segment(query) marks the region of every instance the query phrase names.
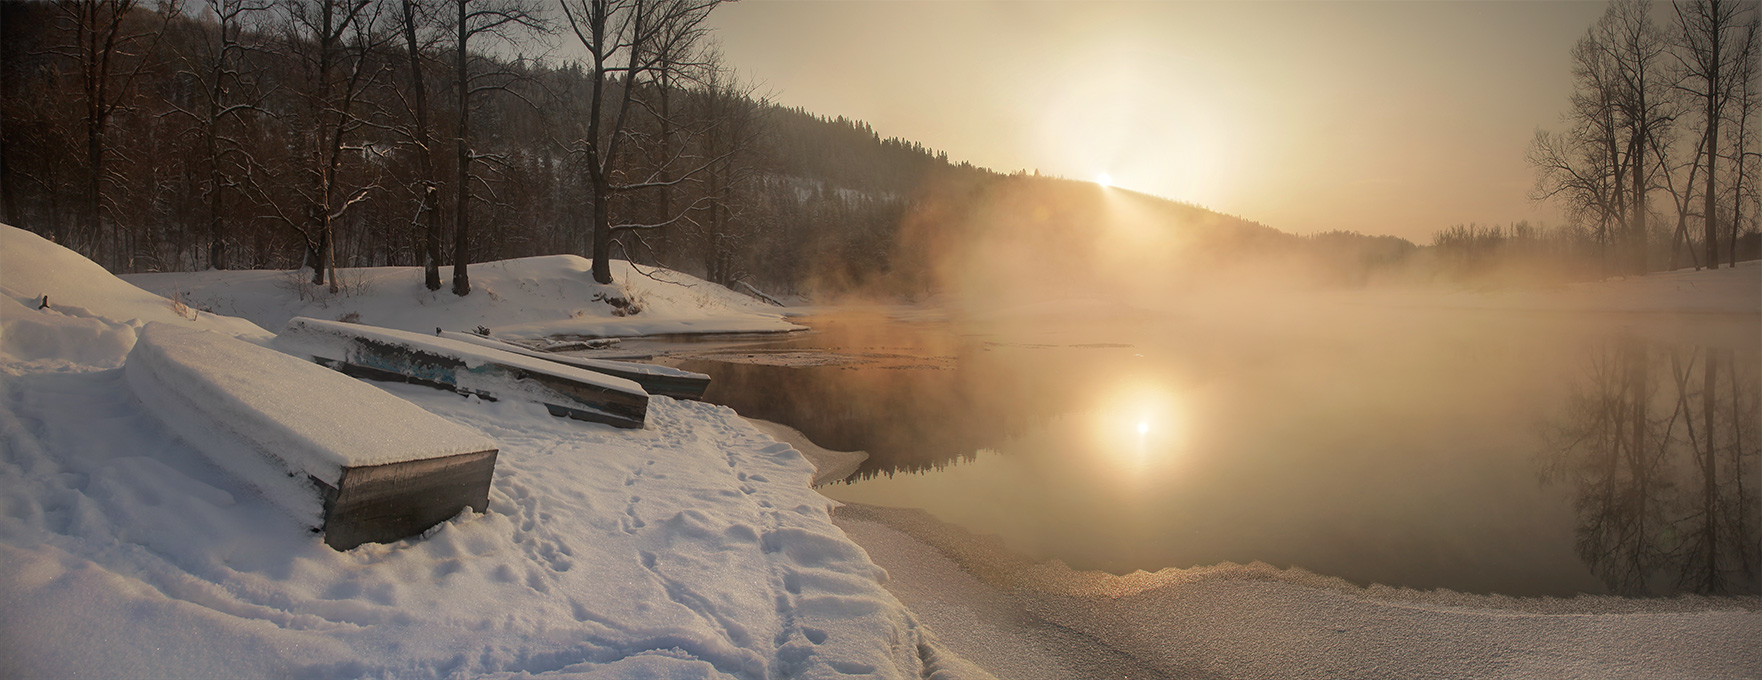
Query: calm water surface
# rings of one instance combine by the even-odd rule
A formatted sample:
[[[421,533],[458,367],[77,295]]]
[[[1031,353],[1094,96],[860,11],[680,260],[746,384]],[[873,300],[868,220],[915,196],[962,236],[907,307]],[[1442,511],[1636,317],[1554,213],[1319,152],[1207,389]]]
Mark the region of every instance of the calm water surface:
[[[1754,316],[1600,316],[1371,309],[1339,305],[1261,315],[1098,312],[1073,320],[1068,313],[973,321],[860,310],[805,319],[815,331],[772,343],[697,351],[683,366],[715,376],[707,398],[747,415],[791,424],[827,448],[870,451],[871,458],[850,481],[821,488],[835,500],[918,508],[979,533],[996,534],[1025,555],[1111,572],[1261,561],[1370,584],[1513,594],[1762,592],[1762,486],[1758,400],[1762,323]]]

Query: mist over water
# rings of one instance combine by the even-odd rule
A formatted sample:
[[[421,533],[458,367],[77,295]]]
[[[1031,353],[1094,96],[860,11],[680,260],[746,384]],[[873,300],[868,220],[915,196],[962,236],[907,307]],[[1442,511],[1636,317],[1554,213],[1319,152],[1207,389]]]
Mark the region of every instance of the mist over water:
[[[837,501],[922,509],[973,532],[997,535],[1022,555],[1116,573],[1261,561],[1360,583],[1513,595],[1762,593],[1761,353],[1756,315],[1566,313],[1458,308],[1450,295],[1466,287],[1544,295],[1599,268],[1595,258],[1490,246],[1474,255],[1348,233],[1329,240],[1300,237],[1194,206],[1083,182],[1013,175],[969,184],[955,178],[923,184],[892,245],[888,275],[861,284],[823,279],[813,333],[759,346],[696,353],[683,367],[715,376],[706,398],[749,416],[793,425],[820,446],[871,454],[849,482],[821,488]]]
[[[685,365],[716,376],[708,397],[747,415],[792,424],[822,446],[872,454],[851,483],[821,489],[837,500],[926,509],[946,521],[1000,537],[1027,556],[1118,573],[1258,560],[1358,582],[1517,595],[1596,593],[1757,592],[1762,480],[1757,473],[1759,354],[1754,317],[1571,315],[1375,307],[1295,293],[1140,307],[1102,300],[1064,300],[948,315],[873,311],[808,319],[817,333],[708,358]],[[1713,434],[1712,486],[1704,443]],[[764,361],[767,356],[819,357],[803,361]]]

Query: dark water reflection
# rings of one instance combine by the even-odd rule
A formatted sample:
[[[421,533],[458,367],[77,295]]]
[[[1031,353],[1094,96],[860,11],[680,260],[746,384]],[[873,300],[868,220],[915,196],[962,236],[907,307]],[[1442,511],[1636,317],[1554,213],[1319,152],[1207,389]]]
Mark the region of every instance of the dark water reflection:
[[[1628,595],[1678,591],[1713,594],[1757,594],[1762,530],[1762,489],[1758,489],[1757,353],[1724,348],[1651,343],[1626,334],[1587,350],[1583,378],[1574,384],[1570,397],[1549,423],[1545,438],[1548,446],[1538,460],[1543,480],[1565,490],[1573,500],[1577,554],[1611,591]]]
[[[1730,593],[1762,592],[1762,491],[1759,322],[1755,317],[1564,317],[1345,309],[1291,311],[1250,321],[1214,315],[1107,315],[1074,322],[1065,316],[975,322],[905,321],[877,313],[809,319],[817,333],[705,358],[792,364],[770,365],[699,359],[684,366],[716,376],[707,398],[751,416],[792,424],[822,446],[872,454],[850,483],[821,489],[839,500],[920,508],[977,532],[996,534],[1027,555],[1116,572],[1259,560],[1367,583],[1520,595]],[[825,350],[842,364],[814,366],[807,350]]]

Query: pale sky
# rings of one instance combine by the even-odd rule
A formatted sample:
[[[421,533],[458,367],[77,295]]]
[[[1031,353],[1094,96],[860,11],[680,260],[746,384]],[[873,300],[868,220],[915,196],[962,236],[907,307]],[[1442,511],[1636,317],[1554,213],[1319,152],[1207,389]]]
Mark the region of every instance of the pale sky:
[[[1571,86],[1568,50],[1605,8],[1603,2],[1301,2],[855,1],[746,0],[717,8],[712,18],[726,61],[784,105],[868,121],[882,136],[903,137],[997,171],[1031,170],[1089,181],[1106,172],[1120,186],[1206,206],[1297,234],[1336,229],[1403,236],[1425,244],[1437,229],[1463,222],[1560,221],[1556,211],[1526,198],[1534,177],[1523,156],[1536,127],[1558,128]]]

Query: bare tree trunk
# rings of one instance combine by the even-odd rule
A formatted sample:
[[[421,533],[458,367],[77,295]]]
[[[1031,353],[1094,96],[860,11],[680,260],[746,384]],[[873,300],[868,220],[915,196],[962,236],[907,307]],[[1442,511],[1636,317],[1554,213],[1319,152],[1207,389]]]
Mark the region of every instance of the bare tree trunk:
[[[1636,133],[1635,147],[1632,151],[1632,186],[1633,190],[1632,215],[1630,226],[1630,247],[1634,250],[1630,253],[1632,273],[1643,275],[1647,269],[1647,210],[1643,159],[1645,155],[1645,133],[1643,129]]]
[[[672,215],[672,187],[670,183],[672,179],[671,167],[673,124],[671,116],[671,81],[673,66],[670,59],[671,55],[663,55],[659,83],[660,132],[659,137],[661,167],[659,169],[659,179],[663,184],[659,189],[657,222],[667,220]],[[667,235],[663,230],[661,236],[664,240]]]
[[[1690,172],[1683,188],[1679,191],[1668,169],[1661,173],[1667,182],[1667,189],[1676,205],[1678,216],[1678,223],[1671,239],[1671,251],[1667,269],[1672,270],[1676,269],[1682,252],[1687,251],[1696,269],[1700,269],[1700,259],[1696,257],[1689,239],[1687,220],[1691,210],[1692,192],[1701,167],[1702,158],[1709,149],[1703,138],[1702,143],[1697,143],[1695,159],[1689,164]],[[1661,159],[1667,156],[1663,150],[1654,148]]]
[[[1613,192],[1614,200],[1613,212],[1618,223],[1626,216],[1626,194],[1624,190],[1624,174],[1620,158],[1619,149],[1615,133],[1614,108],[1609,106],[1605,112],[1607,119],[1608,133],[1606,137],[1606,149],[1611,165],[1610,170],[1614,180]],[[1615,235],[1612,231],[1606,235],[1603,273],[1606,277],[1618,268],[1613,264],[1617,259],[1618,247]],[[1624,226],[1616,223],[1615,227]]]
[[[588,30],[586,36],[577,28],[577,35],[590,49],[594,58],[589,107],[586,151],[588,156],[589,182],[593,192],[593,218],[591,247],[591,269],[594,280],[602,285],[613,283],[609,265],[610,219],[608,208],[611,190],[605,174],[611,154],[601,147],[602,116],[607,69],[606,60],[612,55],[605,47],[611,4],[602,0],[593,0],[591,9],[582,13],[587,17]]]
[[[1739,92],[1736,142],[1734,152],[1735,174],[1733,190],[1734,197],[1728,245],[1730,267],[1736,267],[1737,245],[1741,222],[1741,211],[1750,170],[1748,146],[1751,139],[1750,118],[1758,103],[1757,95],[1752,89],[1756,80],[1757,52],[1762,46],[1762,17],[1753,17],[1745,29],[1743,47],[1739,52],[1738,71],[1735,76],[1739,85]]]
[[[470,35],[466,0],[455,0],[458,14],[455,72],[458,92],[457,111],[458,128],[456,138],[457,171],[454,260],[453,265],[452,292],[458,296],[467,296],[471,291],[468,274],[469,250],[468,246],[470,186],[469,115],[468,39]]]
[[[204,132],[204,146],[209,165],[209,184],[208,265],[215,269],[226,269],[226,264],[222,220],[222,177],[218,139],[218,128],[225,92],[222,80],[226,75],[226,58],[229,51],[230,27],[233,16],[230,9],[217,4],[215,8],[220,14],[220,48],[216,54],[210,76],[207,117]]]
[[[439,270],[441,237],[437,220],[438,198],[432,160],[432,146],[429,134],[425,80],[421,64],[421,56],[415,28],[416,20],[415,0],[403,0],[402,7],[404,18],[403,30],[407,48],[411,80],[413,106],[416,119],[414,134],[417,150],[418,169],[423,183],[419,212],[421,216],[423,238],[424,284],[428,290],[438,290],[441,286]]]
[[[591,179],[595,195],[593,203],[592,262],[591,271],[595,281],[602,284],[610,284],[614,281],[609,267],[610,229],[609,199],[611,192],[609,184],[600,172],[593,171]]]
[[[333,182],[330,166],[326,163],[324,149],[328,142],[322,116],[330,95],[330,76],[336,39],[340,31],[333,32],[334,6],[329,2],[323,2],[320,12],[319,54],[317,72],[319,95],[315,107],[314,130],[312,203],[309,209],[309,216],[318,232],[312,285],[326,284],[330,256],[333,252],[330,218],[331,206],[329,200]]]
[[[1716,172],[1719,122],[1723,116],[1720,93],[1722,58],[1720,47],[1720,39],[1725,27],[1719,20],[1722,12],[1722,0],[1709,0],[1708,17],[1709,58],[1705,67],[1705,81],[1707,88],[1705,95],[1707,173],[1706,177],[1704,219],[1705,260],[1709,268],[1716,269],[1719,263],[1718,257]]]

